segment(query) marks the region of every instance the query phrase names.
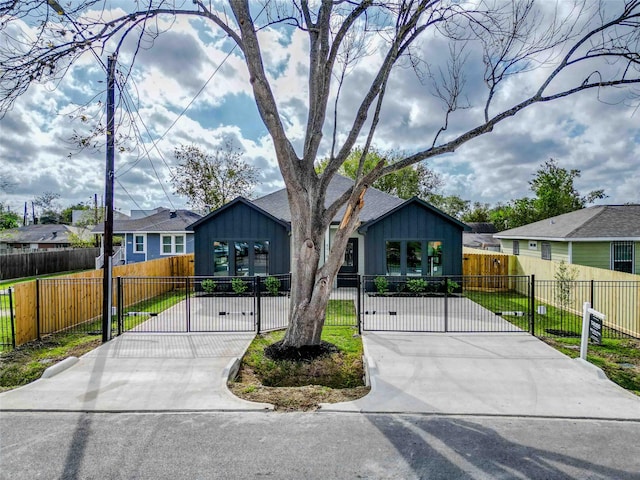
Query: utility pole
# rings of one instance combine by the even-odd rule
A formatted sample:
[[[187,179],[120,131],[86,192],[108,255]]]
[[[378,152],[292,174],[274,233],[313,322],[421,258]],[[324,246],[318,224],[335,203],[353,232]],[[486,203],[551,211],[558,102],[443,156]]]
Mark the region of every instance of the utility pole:
[[[116,58],[115,54],[108,58],[107,102],[106,107],[107,118],[106,141],[105,199],[105,208],[106,212],[104,225],[103,278],[103,307],[102,338],[103,344],[111,339],[112,288],[112,266],[113,244],[113,222],[114,162],[115,150],[114,139],[115,81],[115,72]]]

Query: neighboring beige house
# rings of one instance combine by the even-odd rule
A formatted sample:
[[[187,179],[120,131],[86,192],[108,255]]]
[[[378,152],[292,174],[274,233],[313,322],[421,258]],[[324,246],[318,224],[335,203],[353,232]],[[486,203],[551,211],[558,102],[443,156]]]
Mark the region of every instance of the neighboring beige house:
[[[500,240],[501,251],[505,253],[557,261],[563,260],[569,263],[635,274],[640,274],[640,255],[636,255],[640,241],[640,205],[630,204],[628,205],[607,205],[590,207],[529,224],[524,226],[497,233],[493,236]]]

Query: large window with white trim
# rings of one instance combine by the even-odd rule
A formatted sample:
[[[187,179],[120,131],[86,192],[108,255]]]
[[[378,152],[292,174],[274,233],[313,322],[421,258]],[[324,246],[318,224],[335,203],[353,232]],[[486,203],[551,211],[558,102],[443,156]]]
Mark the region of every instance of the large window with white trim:
[[[168,255],[185,254],[185,235],[161,235],[161,254]]]
[[[611,269],[615,271],[627,273],[634,273],[634,242],[630,241],[618,241],[611,243]]]

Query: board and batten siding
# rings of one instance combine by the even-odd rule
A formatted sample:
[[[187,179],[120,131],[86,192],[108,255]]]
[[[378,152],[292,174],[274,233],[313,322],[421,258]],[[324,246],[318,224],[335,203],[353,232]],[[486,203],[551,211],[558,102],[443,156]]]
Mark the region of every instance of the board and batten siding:
[[[285,274],[290,272],[290,237],[286,228],[281,224],[265,215],[258,210],[243,203],[237,203],[208,220],[194,227],[194,232],[195,239],[194,250],[196,262],[195,267],[195,274],[199,276],[209,276],[214,274],[214,241],[269,241],[269,259],[268,274]]]
[[[368,227],[364,236],[365,254],[365,275],[386,275],[386,241],[415,240],[438,241],[443,242],[443,275],[462,275],[462,228],[443,217],[415,203],[410,203],[392,214]]]

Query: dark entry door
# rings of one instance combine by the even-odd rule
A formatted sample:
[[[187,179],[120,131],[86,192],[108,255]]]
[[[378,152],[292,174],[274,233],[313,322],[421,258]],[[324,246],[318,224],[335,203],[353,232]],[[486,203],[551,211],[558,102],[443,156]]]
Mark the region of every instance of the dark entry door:
[[[345,252],[343,264],[338,273],[337,286],[340,287],[357,287],[357,281],[356,277],[358,273],[358,238],[349,238]]]

